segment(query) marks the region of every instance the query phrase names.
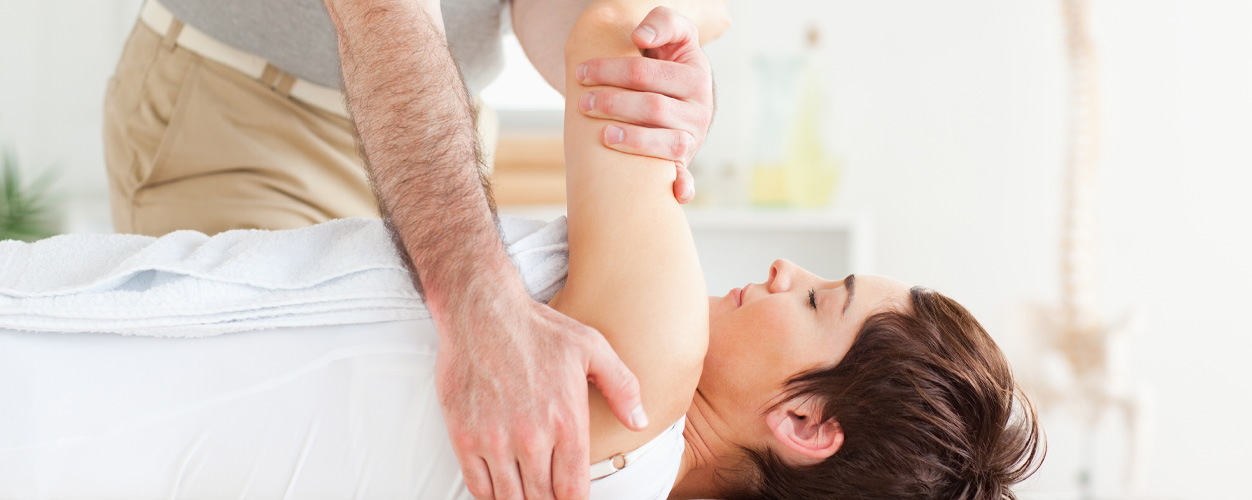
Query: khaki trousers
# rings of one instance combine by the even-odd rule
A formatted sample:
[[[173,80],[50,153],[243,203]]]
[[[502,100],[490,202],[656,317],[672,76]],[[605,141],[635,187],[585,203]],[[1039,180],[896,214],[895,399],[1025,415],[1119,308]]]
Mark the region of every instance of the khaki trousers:
[[[107,91],[104,118],[104,139],[115,231],[156,236],[184,228],[211,234],[236,228],[280,229],[301,227],[336,218],[355,216],[378,217],[378,210],[356,143],[353,125],[349,120],[289,98],[261,82],[174,45],[143,24],[136,23]]]
[[[286,96],[283,91],[175,45],[172,37],[162,37],[139,21],[130,35],[107,91],[104,114],[104,143],[115,231],[156,236],[184,228],[211,234],[233,229],[289,229],[352,216],[379,217],[377,204],[357,148],[352,121]],[[480,99],[475,99],[480,146],[488,171],[498,131],[498,118]]]

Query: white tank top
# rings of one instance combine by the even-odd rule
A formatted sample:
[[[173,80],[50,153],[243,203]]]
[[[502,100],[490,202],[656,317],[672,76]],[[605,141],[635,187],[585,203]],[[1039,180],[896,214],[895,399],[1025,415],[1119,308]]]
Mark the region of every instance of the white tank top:
[[[662,500],[667,499],[680,471],[682,455],[685,448],[683,433],[686,420],[684,416],[665,431],[639,449],[640,453],[625,466],[608,476],[592,481],[590,495],[591,500]]]

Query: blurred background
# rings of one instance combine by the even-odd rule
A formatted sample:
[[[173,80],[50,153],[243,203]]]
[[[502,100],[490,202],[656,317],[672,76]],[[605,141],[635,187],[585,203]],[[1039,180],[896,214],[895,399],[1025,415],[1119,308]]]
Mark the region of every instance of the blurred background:
[[[701,248],[737,248],[735,252],[703,251],[710,292],[720,295],[747,280],[762,281],[772,257],[787,257],[835,278],[852,271],[885,274],[942,291],[971,308],[1007,352],[1027,391],[1039,404],[1049,443],[1048,461],[1019,491],[1023,499],[1252,499],[1240,478],[1252,464],[1252,434],[1248,430],[1252,376],[1252,321],[1247,318],[1252,268],[1252,20],[1252,3],[1245,0],[1091,0],[1077,19],[1061,0],[882,0],[729,0],[734,27],[706,49],[715,71],[719,104],[715,123],[694,166],[698,199],[688,209]],[[99,122],[105,86],[141,3],[136,0],[58,0],[0,3],[0,147],[9,147],[8,171],[22,173],[2,202],[11,211],[30,197],[50,208],[33,232],[110,232]],[[505,73],[483,95],[502,123],[495,175],[503,212],[544,216],[561,212],[560,99],[530,70],[518,47],[511,45]],[[47,189],[32,187],[44,172],[51,172]]]

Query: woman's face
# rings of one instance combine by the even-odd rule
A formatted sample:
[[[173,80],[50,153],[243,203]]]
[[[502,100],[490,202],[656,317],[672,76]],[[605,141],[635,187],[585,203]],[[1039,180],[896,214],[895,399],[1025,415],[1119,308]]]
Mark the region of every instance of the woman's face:
[[[710,297],[710,336],[708,352],[699,388],[706,398],[738,407],[735,412],[749,418],[759,417],[783,392],[785,382],[801,372],[836,366],[846,355],[864,321],[874,314],[890,310],[905,310],[910,286],[897,280],[874,275],[854,275],[838,281],[825,280],[786,260],[778,260],[770,266],[769,279],[763,284],[752,283],[732,290],[725,297]]]

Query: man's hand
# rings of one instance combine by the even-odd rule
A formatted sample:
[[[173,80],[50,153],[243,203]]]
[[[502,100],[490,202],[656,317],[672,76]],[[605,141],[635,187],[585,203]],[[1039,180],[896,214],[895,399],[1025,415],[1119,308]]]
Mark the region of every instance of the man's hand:
[[[587,380],[592,381],[608,400],[614,413],[629,429],[642,430],[648,423],[641,406],[638,382],[600,333],[522,294],[514,298],[493,289],[491,297],[473,313],[440,326],[460,329],[450,335],[441,331],[441,344],[437,357],[438,389],[447,426],[469,490],[477,499],[587,499],[589,481],[589,418]]]
[[[624,123],[604,126],[602,138],[607,147],[623,152],[672,160],[678,169],[678,177],[674,184],[674,194],[680,203],[689,202],[694,195],[694,183],[687,167],[704,140],[713,117],[715,106],[711,67],[699,44],[699,33],[695,24],[672,9],[659,6],[650,12],[634,31],[632,37],[634,44],[644,51],[646,57],[593,59],[580,65],[576,76],[583,85],[619,87],[614,90],[595,90],[580,97],[579,106],[589,116],[616,120]]]

